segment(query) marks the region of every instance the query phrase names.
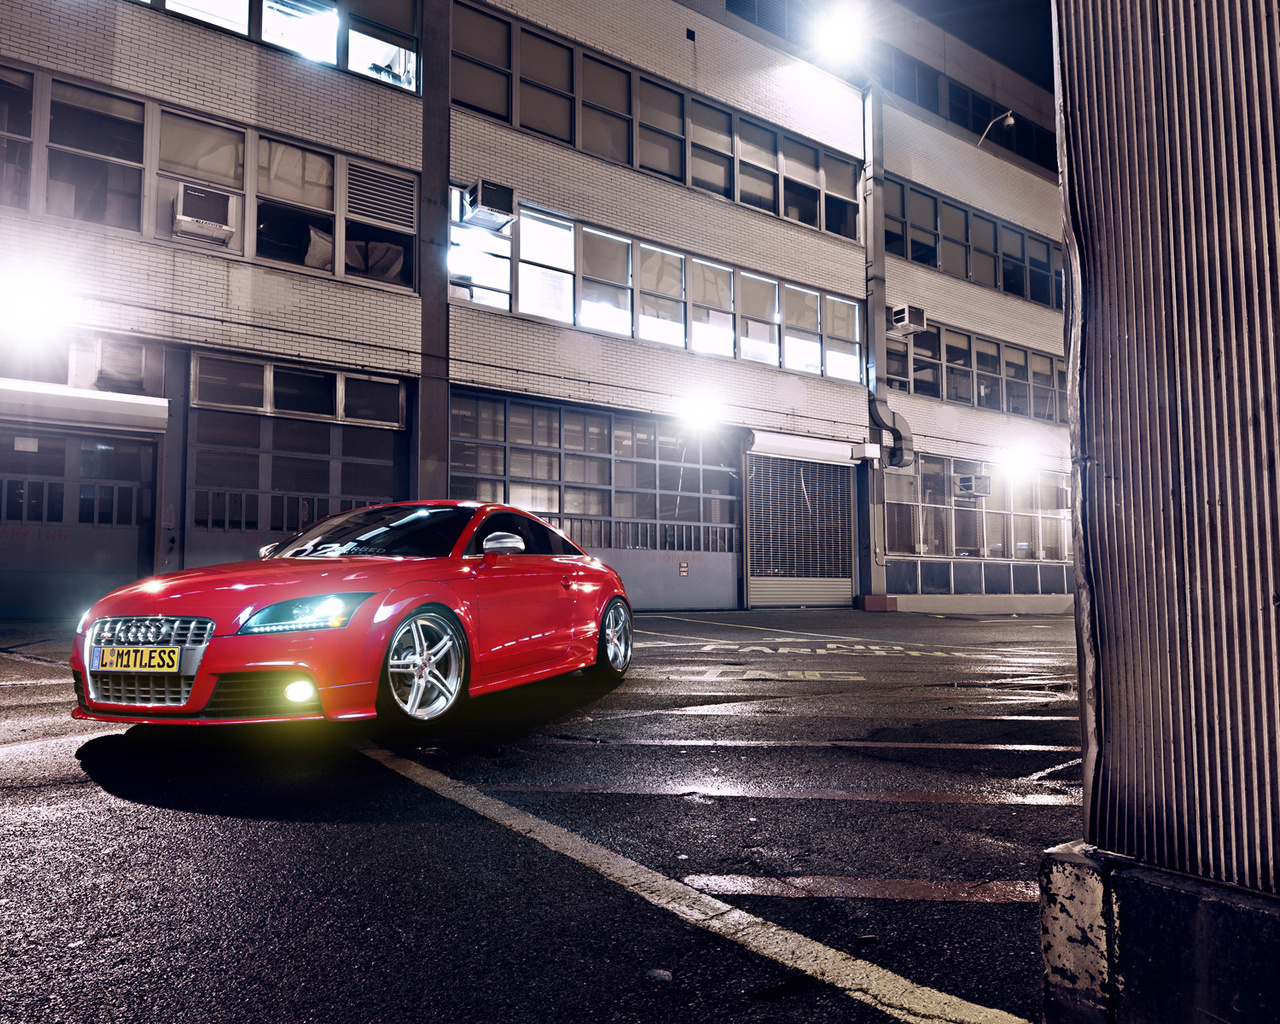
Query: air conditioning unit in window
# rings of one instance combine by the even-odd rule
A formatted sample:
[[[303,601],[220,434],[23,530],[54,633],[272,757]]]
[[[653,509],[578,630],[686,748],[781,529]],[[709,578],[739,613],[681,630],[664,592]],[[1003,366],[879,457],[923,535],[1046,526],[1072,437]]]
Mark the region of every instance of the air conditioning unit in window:
[[[992,484],[991,477],[986,475],[954,475],[955,494],[959,496],[990,496],[992,492]]]
[[[177,196],[174,201],[174,234],[224,245],[228,244],[236,231],[231,223],[232,196],[203,186],[184,183],[179,183]]]
[[[462,220],[466,223],[493,230],[501,230],[515,219],[514,196],[512,188],[481,179],[479,179],[465,191],[463,198]]]
[[[928,327],[925,312],[922,307],[907,305],[897,305],[892,308],[892,321],[895,332],[901,334],[912,334],[926,331]]]

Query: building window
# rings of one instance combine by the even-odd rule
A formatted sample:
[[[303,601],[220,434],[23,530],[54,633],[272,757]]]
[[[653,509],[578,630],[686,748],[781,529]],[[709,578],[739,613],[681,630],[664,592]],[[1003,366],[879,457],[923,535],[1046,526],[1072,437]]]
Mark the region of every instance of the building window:
[[[48,168],[46,211],[52,215],[136,231],[141,228],[141,208],[144,118],[144,104],[54,80],[50,106]]]
[[[987,140],[1024,158],[1050,171],[1057,171],[1056,134],[1038,125],[1025,116],[1014,112],[1015,126],[1007,129],[998,124],[991,127],[986,136]],[[947,116],[951,122],[962,126],[979,136],[1009,109],[970,89],[953,80],[947,79]]]
[[[887,178],[883,189],[885,213],[885,252],[959,277],[1058,309],[1062,309],[1062,246],[1037,237],[1016,226],[1001,222],[905,182]]]
[[[887,339],[886,384],[893,389],[953,403],[1036,418],[1051,422],[1066,423],[1065,378],[1066,372],[1064,359],[973,335],[945,326],[938,327],[903,338],[891,336]]]
[[[1069,492],[1065,475],[1051,472],[1009,471],[996,464],[923,455],[908,469],[885,469],[886,549],[890,555],[912,555],[933,558],[976,558],[1036,561],[1070,561]]]
[[[736,551],[740,502],[740,442],[728,433],[687,433],[674,423],[643,416],[620,415],[579,408],[455,393],[451,401],[450,496],[463,499],[510,502],[550,519],[578,543],[588,547]]]
[[[25,209],[28,203],[30,187],[33,115],[33,76],[26,72],[0,67],[0,205]]]
[[[935,114],[939,112],[939,102],[942,76],[937,70],[891,46],[881,44],[872,56],[872,68],[884,88]]]
[[[515,293],[518,312],[589,329],[689,349],[697,353],[749,360],[858,383],[864,382],[861,303],[680,253],[521,206],[514,236],[510,225],[496,231],[465,223],[460,189],[451,190],[450,296],[511,312],[513,255],[518,268]]]
[[[418,33],[417,0],[259,0],[136,0],[143,3],[288,50],[316,62],[333,66],[410,91],[418,91]]]
[[[779,130],[710,103],[679,88],[624,67],[528,27],[456,1],[453,8],[452,100],[458,105],[609,160],[705,190],[753,208],[850,239],[858,238],[857,184],[862,166],[851,157],[830,153],[816,143],[783,134]],[[512,81],[520,86],[513,97]]]

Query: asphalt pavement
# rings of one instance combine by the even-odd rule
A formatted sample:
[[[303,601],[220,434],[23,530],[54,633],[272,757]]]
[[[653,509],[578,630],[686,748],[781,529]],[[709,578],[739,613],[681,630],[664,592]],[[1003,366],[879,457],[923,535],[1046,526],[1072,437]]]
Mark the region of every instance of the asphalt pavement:
[[[472,701],[453,722],[411,736],[367,725],[220,727],[130,727],[74,722],[67,660],[74,623],[0,624],[0,1022],[297,1022],[862,1021],[916,1020],[1005,1022],[1039,1019],[1040,977],[1036,870],[1041,850],[1082,834],[1073,624],[1068,617],[877,615],[839,609],[637,615],[634,666],[620,685],[596,684],[577,673]]]

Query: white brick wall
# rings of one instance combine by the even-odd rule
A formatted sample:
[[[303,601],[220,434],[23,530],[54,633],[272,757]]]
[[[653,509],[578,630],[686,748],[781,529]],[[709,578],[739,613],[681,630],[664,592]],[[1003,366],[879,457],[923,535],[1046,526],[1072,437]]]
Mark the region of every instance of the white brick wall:
[[[414,374],[420,371],[420,300],[414,295],[347,284],[317,276],[264,267],[160,244],[147,244],[129,235],[0,213],[0,275],[15,267],[42,268],[82,302],[75,320],[87,327],[121,332],[144,338],[218,347],[344,367]]]
[[[463,305],[451,306],[451,377],[456,383],[629,410],[679,415],[683,400],[709,396],[720,408],[723,422],[771,431],[860,442],[866,440],[867,392],[863,387],[738,361],[708,357],[661,345],[601,335]]]
[[[23,62],[250,126],[271,130],[407,168],[421,168],[421,99],[378,83],[316,65],[296,55],[252,43],[244,38],[123,0],[1,0],[0,5],[0,56]]]

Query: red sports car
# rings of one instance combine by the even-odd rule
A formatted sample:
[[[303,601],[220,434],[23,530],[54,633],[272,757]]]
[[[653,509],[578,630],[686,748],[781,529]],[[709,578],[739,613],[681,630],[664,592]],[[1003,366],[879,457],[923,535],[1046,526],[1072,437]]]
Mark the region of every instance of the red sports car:
[[[264,551],[261,559],[156,576],[113,591],[94,604],[80,622],[71,662],[77,697],[76,718],[131,723],[224,723],[292,719],[359,720],[381,714],[415,722],[438,718],[466,697],[580,669],[619,679],[628,668],[632,651],[632,613],[619,575],[538,518],[506,505],[435,501],[365,507],[330,517]]]

